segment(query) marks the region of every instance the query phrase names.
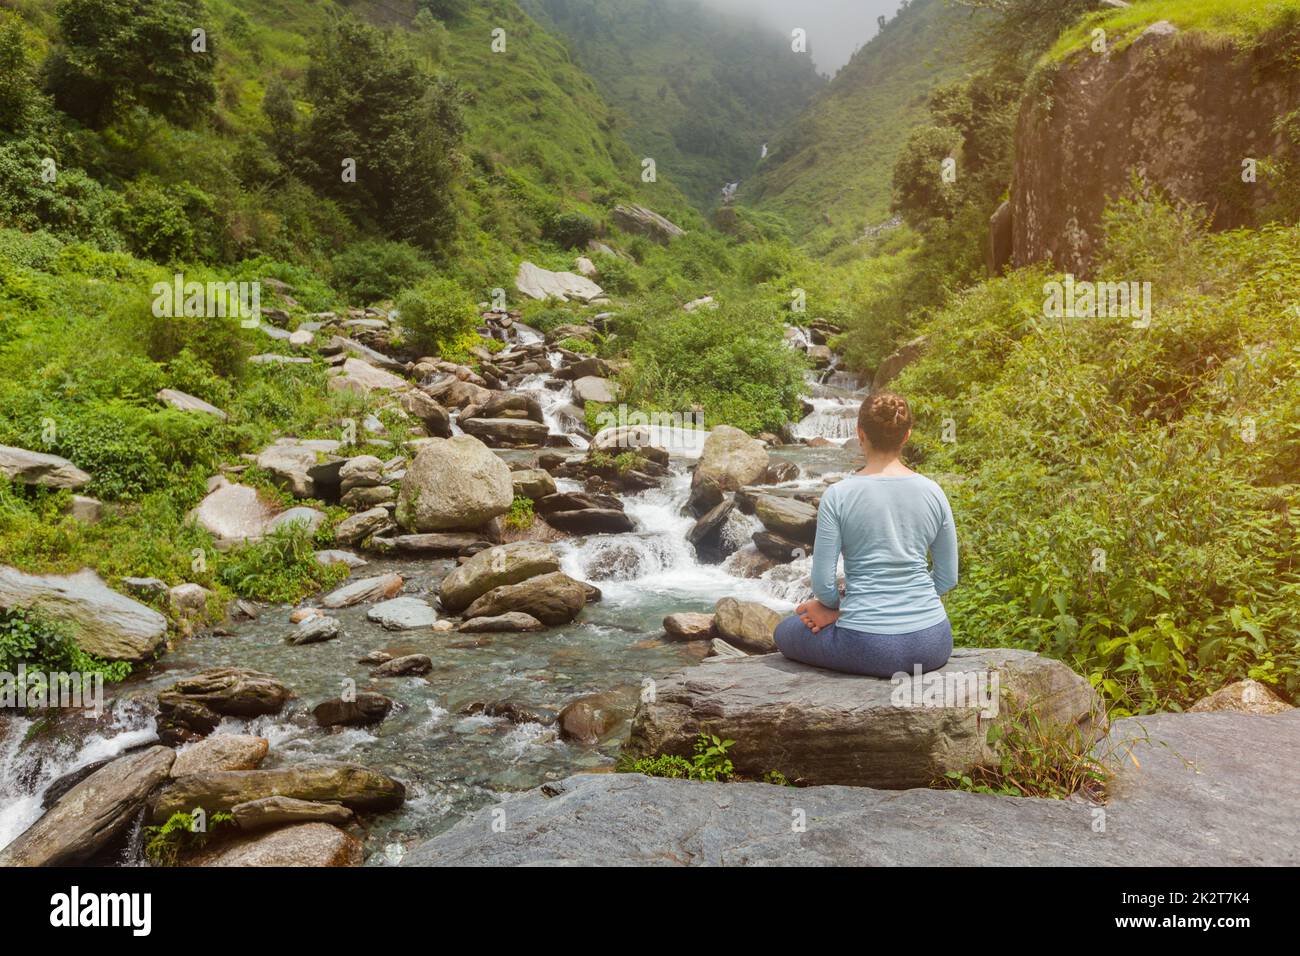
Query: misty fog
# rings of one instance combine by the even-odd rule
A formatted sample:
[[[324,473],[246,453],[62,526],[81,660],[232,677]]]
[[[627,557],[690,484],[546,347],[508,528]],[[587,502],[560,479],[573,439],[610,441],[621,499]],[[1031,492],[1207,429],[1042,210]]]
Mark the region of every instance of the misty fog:
[[[853,52],[877,33],[877,17],[882,15],[892,18],[898,10],[900,0],[701,0],[707,6],[759,18],[786,33],[798,26],[807,31],[810,52],[819,72],[832,75],[847,62]]]

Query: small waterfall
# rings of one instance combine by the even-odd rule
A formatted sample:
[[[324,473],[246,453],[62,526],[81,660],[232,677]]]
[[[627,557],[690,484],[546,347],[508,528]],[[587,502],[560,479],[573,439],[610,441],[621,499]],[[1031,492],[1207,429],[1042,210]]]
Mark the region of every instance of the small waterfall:
[[[38,721],[23,717],[11,718],[7,733],[0,735],[0,847],[7,846],[44,813],[40,802],[48,786],[61,777],[97,761],[113,757],[133,747],[155,739],[154,710],[147,700],[120,698],[112,703],[103,719],[95,721],[75,715],[62,715],[58,732],[45,739],[28,741],[28,735],[39,731]],[[77,723],[84,720],[87,732],[83,738],[62,731],[78,729]]]
[[[841,443],[856,436],[857,418],[860,402],[835,398],[814,398],[809,400],[814,410],[795,426],[795,435],[806,440],[817,436]]]

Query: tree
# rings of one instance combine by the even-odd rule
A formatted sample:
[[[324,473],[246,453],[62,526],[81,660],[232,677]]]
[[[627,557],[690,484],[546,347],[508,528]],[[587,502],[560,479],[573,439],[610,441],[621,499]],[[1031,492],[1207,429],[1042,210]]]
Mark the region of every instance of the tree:
[[[60,0],[57,13],[63,45],[51,58],[48,80],[59,108],[93,126],[102,127],[130,107],[140,105],[180,126],[193,126],[207,116],[216,100],[213,37],[205,32],[200,51],[193,31],[207,29],[211,24],[202,0]]]
[[[427,77],[404,46],[390,41],[382,31],[348,17],[333,24],[315,51],[307,76],[306,96],[313,109],[303,134],[303,160],[311,165],[310,178],[321,192],[335,199],[355,219],[379,228],[391,237],[435,248],[454,228],[453,182],[460,165],[459,145],[463,134],[462,93],[451,80]]]
[[[0,132],[21,133],[30,128],[45,111],[46,105],[37,83],[36,61],[20,16],[12,11],[0,10]]]
[[[955,164],[952,168],[956,176],[961,176],[960,157],[962,138],[960,132],[950,127],[925,126],[913,129],[900,153],[893,172],[894,208],[911,224],[923,227],[932,219],[951,219],[956,209],[958,198],[956,179],[949,181],[944,174],[944,163],[951,159]]]

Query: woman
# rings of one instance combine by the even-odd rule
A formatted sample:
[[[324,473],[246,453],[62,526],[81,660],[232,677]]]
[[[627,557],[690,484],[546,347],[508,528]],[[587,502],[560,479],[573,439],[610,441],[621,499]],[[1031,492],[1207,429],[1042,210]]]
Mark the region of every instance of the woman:
[[[789,659],[839,671],[887,678],[899,672],[928,671],[944,666],[952,651],[952,631],[940,596],[956,585],[958,568],[956,534],[950,505],[939,485],[902,465],[899,455],[912,430],[912,415],[906,400],[896,394],[881,392],[865,400],[858,415],[858,436],[867,459],[865,468],[829,487],[820,500],[812,568],[813,600],[801,605],[775,629],[776,646]],[[844,554],[845,588],[842,599],[837,586],[837,561]],[[927,555],[933,559],[933,572],[927,568]]]

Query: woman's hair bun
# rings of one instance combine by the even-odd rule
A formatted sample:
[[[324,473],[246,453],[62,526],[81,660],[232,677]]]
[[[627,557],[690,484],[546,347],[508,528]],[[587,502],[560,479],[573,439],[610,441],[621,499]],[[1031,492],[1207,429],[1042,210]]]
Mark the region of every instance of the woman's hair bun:
[[[872,446],[878,450],[893,451],[901,448],[913,423],[911,409],[905,398],[893,392],[877,392],[864,400],[859,413],[858,424]]]

